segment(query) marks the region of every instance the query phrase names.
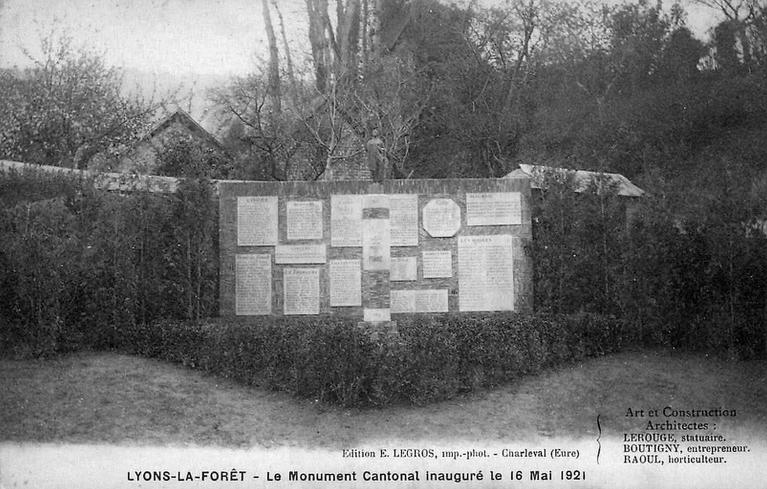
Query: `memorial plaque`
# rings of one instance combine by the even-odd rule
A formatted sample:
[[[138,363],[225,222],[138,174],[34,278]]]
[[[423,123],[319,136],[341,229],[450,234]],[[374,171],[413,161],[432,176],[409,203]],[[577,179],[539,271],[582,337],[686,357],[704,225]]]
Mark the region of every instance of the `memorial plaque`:
[[[278,196],[250,196],[248,197],[237,197],[237,246],[272,246],[277,244],[278,240]]]
[[[362,237],[361,233],[362,223],[362,195],[331,195],[331,247],[358,247],[362,246]]]
[[[284,315],[314,315],[319,314],[319,268],[283,268]]]
[[[423,278],[443,278],[452,277],[452,254],[450,250],[437,250],[433,251],[422,251],[422,262]]]
[[[433,290],[419,290],[415,291],[415,312],[420,313],[435,312],[433,313],[448,312],[448,289],[435,289]]]
[[[275,248],[275,263],[280,264],[319,264],[326,263],[326,244],[310,244],[308,245],[277,245]]]
[[[412,290],[391,290],[390,302],[391,304],[391,312],[396,314],[399,313],[415,313],[415,296]]]
[[[509,235],[485,235],[483,236],[459,236],[458,241],[458,267],[459,311],[491,311],[514,310],[513,266],[512,249],[513,237]]]
[[[393,194],[389,196],[390,202],[391,246],[418,246],[418,194]]]
[[[392,257],[391,260],[390,281],[413,281],[417,280],[417,257]]]
[[[381,214],[388,217],[371,217],[362,219],[363,259],[363,269],[369,271],[381,271],[390,269],[390,221],[388,214],[389,198],[385,195],[365,195],[363,203],[363,216],[367,209],[373,215]]]
[[[500,192],[496,193],[466,193],[467,221],[467,226],[500,225],[514,225],[521,224],[521,194],[518,192]]]
[[[235,254],[235,315],[267,315],[272,313],[272,270],[271,265],[272,261],[271,254]]]
[[[461,216],[460,207],[452,199],[444,198],[439,198],[428,201],[423,210],[423,228],[433,237],[452,237],[457,233],[461,225]]]
[[[363,311],[363,321],[368,322],[387,322],[391,320],[391,312],[389,308],[365,308]]]
[[[391,290],[391,313],[429,313],[448,312],[448,289],[427,289],[425,290]]]
[[[312,239],[322,239],[323,229],[322,201],[288,201],[286,205],[287,223],[287,240]]]
[[[330,290],[330,306],[361,306],[362,302],[361,297],[361,264],[359,259],[329,260]]]

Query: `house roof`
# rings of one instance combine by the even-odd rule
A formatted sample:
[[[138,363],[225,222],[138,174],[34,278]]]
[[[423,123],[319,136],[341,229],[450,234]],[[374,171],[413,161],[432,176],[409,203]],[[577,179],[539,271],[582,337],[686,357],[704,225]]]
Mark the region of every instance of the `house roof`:
[[[520,164],[518,169],[507,174],[504,178],[511,178],[521,176],[528,176],[531,180],[531,188],[537,189],[541,189],[544,181],[545,176],[552,173],[572,176],[576,192],[584,192],[592,181],[600,182],[605,181],[612,186],[614,185],[618,195],[628,197],[641,197],[646,192],[634,184],[627,178],[621,174],[615,173],[598,172],[583,170],[573,170],[542,165]]]
[[[177,109],[156,124],[140,138],[140,141],[152,138],[163,131],[175,121],[179,122],[214,146],[219,149],[224,149],[218,139],[205,129],[186,112],[181,109]]]

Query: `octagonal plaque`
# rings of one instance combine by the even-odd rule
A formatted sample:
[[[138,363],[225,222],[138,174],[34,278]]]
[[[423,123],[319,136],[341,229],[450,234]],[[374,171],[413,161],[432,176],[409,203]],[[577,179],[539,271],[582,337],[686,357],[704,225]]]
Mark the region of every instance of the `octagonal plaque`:
[[[422,212],[423,226],[430,236],[435,237],[452,237],[457,233],[461,225],[461,213],[459,205],[451,199],[447,198],[437,198],[429,201],[424,207]]]

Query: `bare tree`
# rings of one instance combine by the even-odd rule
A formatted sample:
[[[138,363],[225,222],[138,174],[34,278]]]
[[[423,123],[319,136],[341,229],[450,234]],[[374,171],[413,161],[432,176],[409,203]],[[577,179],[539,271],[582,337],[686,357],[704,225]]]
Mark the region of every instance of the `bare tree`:
[[[267,0],[262,0],[262,10],[270,53],[268,74],[268,91],[271,99],[273,109],[278,115],[281,111],[281,92],[280,81],[279,52]]]
[[[295,97],[296,83],[296,78],[292,58],[290,46],[289,46],[283,17],[278,5],[277,0],[272,0],[272,4],[278,17],[280,27],[282,43],[283,43],[283,50],[285,54],[287,74],[290,84],[292,94],[291,97]]]
[[[335,162],[354,158],[360,156],[364,150],[361,142],[357,137],[358,133],[350,122],[345,111],[348,102],[344,99],[346,93],[341,90],[338,84],[333,84],[315,99],[314,106],[309,105],[307,110],[301,112],[299,116],[301,122],[311,137],[318,150],[317,158],[309,162],[313,180],[320,179]]]
[[[330,69],[332,62],[329,46],[329,41],[326,35],[326,31],[327,7],[328,7],[327,0],[305,0],[309,22],[309,40],[311,48],[313,64],[315,72],[315,85],[320,92],[324,92],[328,85],[328,80],[330,76]]]
[[[106,65],[102,55],[74,45],[71,37],[65,33],[58,33],[54,28],[41,39],[42,56],[37,57],[27,53],[34,66],[21,73],[0,72],[0,110],[4,114],[0,124],[0,157],[50,165],[84,167],[96,153],[114,150],[131,142],[146,129],[151,119],[168,101],[167,97],[124,96],[122,72]]]
[[[764,37],[760,31],[760,27],[764,25],[764,17],[767,12],[767,5],[761,0],[693,0],[698,4],[718,11],[724,16],[725,20],[735,31],[739,42],[743,65],[748,69],[752,69],[753,55],[759,57],[766,46],[752,46],[753,42],[761,43]]]
[[[361,5],[359,0],[348,0],[342,17],[339,17],[339,28],[341,43],[340,49],[341,53],[340,68],[349,80],[356,79],[359,62],[359,37],[361,17],[360,12]],[[343,4],[339,0],[338,5]],[[343,17],[343,24],[340,22]]]

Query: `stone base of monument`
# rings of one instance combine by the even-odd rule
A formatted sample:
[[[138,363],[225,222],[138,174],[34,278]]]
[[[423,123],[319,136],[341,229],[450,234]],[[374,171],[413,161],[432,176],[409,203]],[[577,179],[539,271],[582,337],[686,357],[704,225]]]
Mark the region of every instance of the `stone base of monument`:
[[[357,325],[361,329],[366,332],[373,341],[385,340],[389,339],[398,338],[399,334],[396,321],[374,322],[359,321]]]

